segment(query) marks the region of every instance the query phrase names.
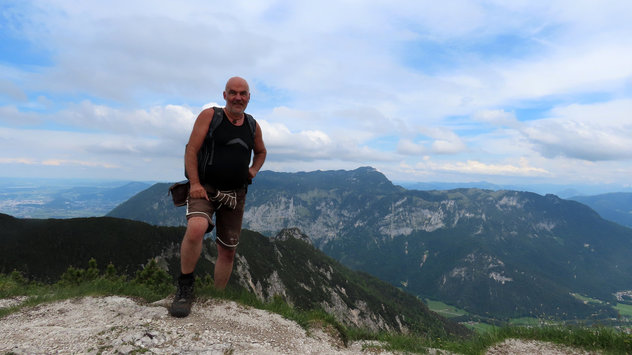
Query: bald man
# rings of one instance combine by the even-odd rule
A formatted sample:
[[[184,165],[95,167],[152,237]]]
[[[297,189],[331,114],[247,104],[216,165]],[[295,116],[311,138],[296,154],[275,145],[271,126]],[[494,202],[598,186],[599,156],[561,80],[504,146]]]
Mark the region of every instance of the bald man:
[[[241,230],[247,186],[260,170],[266,158],[266,149],[263,141],[261,128],[251,116],[244,112],[251,98],[248,83],[243,78],[233,77],[228,80],[223,95],[226,104],[224,108],[213,107],[203,110],[196,119],[185,153],[185,171],[190,183],[189,195],[187,201],[187,228],[181,246],[181,274],[178,280],[178,289],[170,309],[170,314],[175,317],[186,317],[190,312],[194,297],[194,271],[201,252],[204,235],[215,227],[211,217],[215,214],[216,221],[216,243],[218,254],[214,272],[214,286],[223,291],[230,277]],[[210,136],[209,129],[213,120],[221,122]],[[208,159],[200,159],[200,155],[205,155]]]

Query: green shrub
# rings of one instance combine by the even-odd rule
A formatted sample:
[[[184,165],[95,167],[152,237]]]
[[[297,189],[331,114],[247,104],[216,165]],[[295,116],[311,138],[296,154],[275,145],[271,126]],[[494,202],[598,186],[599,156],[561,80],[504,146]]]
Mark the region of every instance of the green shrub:
[[[98,278],[99,276],[99,269],[98,269],[96,260],[92,257],[89,261],[89,265],[83,276],[85,281],[92,281]]]
[[[151,259],[142,270],[137,271],[133,283],[145,286],[159,294],[167,294],[173,290],[173,279],[166,271],[159,267],[159,266],[155,259]]]
[[[15,270],[9,275],[0,274],[0,297],[3,298],[11,297],[16,295],[20,295],[21,291],[28,285],[28,280],[23,276],[21,272]]]
[[[103,276],[106,280],[115,281],[123,281],[125,280],[125,276],[119,276],[117,273],[115,266],[111,262],[106,268],[105,272]]]
[[[61,275],[59,283],[60,285],[65,286],[78,285],[82,283],[84,279],[85,270],[76,268],[70,265],[67,270]]]

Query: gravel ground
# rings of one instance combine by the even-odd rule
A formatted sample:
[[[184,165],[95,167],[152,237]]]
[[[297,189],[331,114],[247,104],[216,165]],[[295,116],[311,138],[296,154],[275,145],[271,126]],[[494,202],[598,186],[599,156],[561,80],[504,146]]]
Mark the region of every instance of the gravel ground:
[[[129,298],[117,296],[104,297],[88,297],[52,303],[25,309],[2,318],[0,322],[0,353],[31,354],[98,354],[126,354],[142,352],[157,354],[352,354],[368,353],[393,354],[379,349],[369,342],[356,342],[345,347],[341,340],[325,329],[312,329],[308,332],[293,322],[268,312],[242,306],[234,302],[213,299],[196,302],[189,317],[179,319],[169,316],[166,307],[170,302],[170,298],[149,305],[139,303]],[[591,353],[547,343],[511,339],[489,348],[487,355],[536,354],[559,355]],[[24,299],[0,300],[0,307],[9,307],[17,304]],[[430,354],[448,354],[442,351],[431,350]]]
[[[141,351],[159,354],[351,354],[362,353],[364,344],[356,343],[348,347],[321,329],[312,330],[309,334],[295,323],[269,312],[245,307],[229,301],[209,300],[195,303],[190,317],[180,319],[169,316],[166,307],[170,300],[165,300],[149,305],[140,304],[131,299],[117,296],[95,298],[89,297],[36,306],[4,317],[0,323],[0,353],[11,352],[18,354],[80,353],[127,354]]]

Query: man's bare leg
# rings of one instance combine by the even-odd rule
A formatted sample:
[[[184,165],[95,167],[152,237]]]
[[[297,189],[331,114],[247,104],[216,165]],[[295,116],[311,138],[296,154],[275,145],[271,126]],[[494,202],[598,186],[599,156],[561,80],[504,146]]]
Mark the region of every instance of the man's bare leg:
[[[236,253],[236,249],[231,249],[224,246],[220,243],[215,243],[217,244],[218,256],[215,266],[214,275],[214,282],[215,288],[219,290],[223,290],[226,286],[231,275],[232,271],[235,253]]]
[[[187,227],[181,246],[181,274],[191,274],[195,269],[196,265],[201,253],[204,235],[208,227],[208,220],[204,217],[193,217],[188,220]]]
[[[193,273],[200,255],[203,242],[203,238],[209,223],[207,219],[203,217],[193,217],[188,220],[187,227],[181,246],[181,274],[178,279],[178,287],[169,311],[172,316],[177,317],[185,317],[189,315],[194,299],[194,280]]]

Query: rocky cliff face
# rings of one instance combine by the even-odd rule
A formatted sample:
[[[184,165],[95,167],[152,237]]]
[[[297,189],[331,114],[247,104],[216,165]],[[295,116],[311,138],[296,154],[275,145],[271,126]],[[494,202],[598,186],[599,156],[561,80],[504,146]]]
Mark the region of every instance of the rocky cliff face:
[[[269,239],[251,237],[247,234],[242,235],[243,243],[248,243],[249,248],[238,253],[233,276],[235,282],[254,293],[262,301],[271,301],[276,297],[281,297],[295,307],[302,309],[321,308],[345,325],[378,331],[393,331],[406,333],[413,331],[436,334],[456,334],[463,335],[469,332],[463,327],[444,319],[429,311],[425,305],[417,299],[376,279],[368,278],[352,272],[323,254],[312,246],[310,238],[295,227],[283,230],[274,237]]]
[[[316,246],[348,266],[368,272],[420,296],[443,300],[478,314],[491,314],[502,317],[548,314],[563,317],[610,317],[617,314],[613,309],[585,304],[569,295],[574,292],[607,300],[613,299],[613,294],[630,289],[632,265],[622,251],[632,252],[632,231],[605,221],[586,206],[551,195],[543,196],[528,192],[461,189],[446,191],[408,191],[384,185],[375,170],[351,171],[360,183],[349,185],[344,178],[328,182],[314,181],[310,184],[288,182],[285,186],[268,184],[253,189],[244,222],[247,227],[271,235],[281,228],[298,227],[306,232]]]
[[[244,225],[249,229],[272,233],[288,227],[298,227],[311,237],[321,249],[330,241],[351,236],[358,230],[368,229],[381,239],[392,239],[399,236],[409,236],[418,232],[434,232],[440,229],[448,230],[463,227],[472,228],[474,234],[480,235],[486,230],[495,230],[500,227],[499,239],[526,232],[528,236],[533,238],[549,234],[559,224],[567,224],[573,221],[559,220],[555,215],[545,216],[533,209],[534,200],[541,199],[540,195],[511,191],[500,191],[496,192],[471,189],[426,192],[416,191],[399,192],[370,199],[372,189],[368,187],[359,197],[356,192],[344,192],[324,191],[316,189],[304,193],[286,197],[284,191],[277,191],[276,197],[268,200],[251,202],[244,216]],[[556,196],[545,197],[555,203]]]

